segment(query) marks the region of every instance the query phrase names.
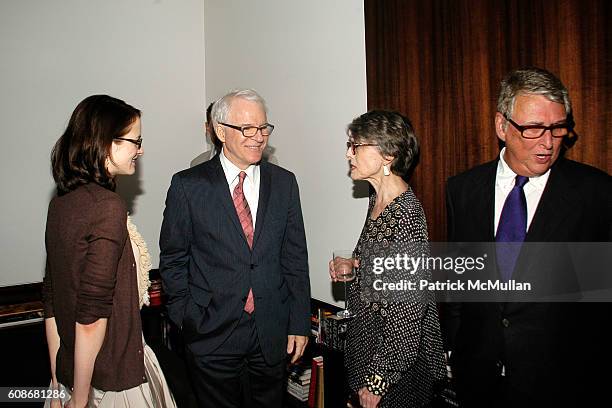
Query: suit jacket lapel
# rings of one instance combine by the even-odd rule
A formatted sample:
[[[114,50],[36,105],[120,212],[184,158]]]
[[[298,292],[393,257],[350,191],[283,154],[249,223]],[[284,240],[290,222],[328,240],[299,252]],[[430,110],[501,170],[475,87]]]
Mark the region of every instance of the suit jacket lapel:
[[[227,216],[232,222],[238,233],[242,238],[246,246],[248,247],[248,243],[240,222],[231,196],[225,174],[221,165],[219,155],[212,159],[213,161],[214,174],[213,181],[215,190],[215,194],[221,202]]]
[[[479,183],[478,190],[475,191],[476,197],[482,197],[482,202],[474,202],[474,210],[476,214],[481,214],[484,219],[481,225],[482,231],[480,231],[478,236],[482,238],[482,242],[490,242],[495,243],[495,197],[497,169],[500,161],[495,159],[487,169]],[[492,268],[490,271],[490,279],[499,279],[499,271],[497,267],[496,251],[494,245],[490,245],[490,259],[488,261]],[[505,302],[496,302],[494,306],[501,312],[505,306]]]
[[[559,227],[564,223],[568,216],[576,206],[574,202],[581,198],[572,196],[574,180],[564,170],[564,159],[560,157],[558,163],[551,169],[551,173],[540,200],[525,239],[526,242],[542,242],[555,241],[554,237],[557,232]]]
[[[575,202],[581,198],[572,196],[574,189],[572,176],[564,173],[563,159],[559,158],[557,163],[552,167],[550,175],[541,197],[530,225],[522,248],[517,260],[515,272],[512,279],[520,281],[531,282],[530,275],[539,272],[532,267],[533,261],[544,248],[528,243],[543,242],[555,242],[558,238],[559,230],[567,220],[574,208],[578,208]]]
[[[484,219],[481,225],[482,231],[478,232],[479,236],[482,237],[482,242],[495,242],[495,231],[494,227],[495,213],[495,200],[496,180],[498,160],[492,162],[483,177],[478,186],[479,190],[475,192],[475,197],[482,197],[481,202],[475,201],[474,210],[476,214],[480,214]],[[492,276],[490,275],[492,279],[498,278],[499,274],[497,267],[496,253],[493,246],[491,246],[490,263],[493,269],[491,270]],[[503,303],[496,303],[497,308],[501,311],[503,307]]]
[[[472,192],[474,199],[470,200],[473,205],[473,213],[479,217],[483,217],[482,221],[475,224],[474,227],[479,229],[474,235],[479,241],[486,242],[494,241],[495,232],[494,231],[494,214],[495,188],[497,165],[497,161],[493,161],[480,180],[476,180],[476,184]]]
[[[263,162],[260,166],[260,187],[257,213],[256,222],[254,233],[253,247],[255,247],[264,225],[264,219],[267,212],[268,203],[270,195],[271,187],[271,178],[268,170],[268,166]]]

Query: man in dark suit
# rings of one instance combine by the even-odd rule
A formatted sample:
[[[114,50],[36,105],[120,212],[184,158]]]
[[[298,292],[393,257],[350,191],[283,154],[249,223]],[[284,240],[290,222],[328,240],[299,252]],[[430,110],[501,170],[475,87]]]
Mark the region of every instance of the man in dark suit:
[[[223,145],[221,152],[209,161],[174,175],[167,197],[160,239],[160,270],[168,300],[167,308],[171,320],[182,328],[187,347],[187,359],[199,405],[203,407],[280,407],[284,390],[283,382],[287,354],[292,354],[293,363],[303,354],[310,329],[310,291],[306,243],[297,182],[293,173],[269,163],[259,163],[274,126],[268,123],[264,101],[254,90],[237,90],[229,93],[215,103],[211,114],[216,134]]]
[[[492,273],[502,281],[514,280],[532,283],[540,295],[561,299],[560,295],[572,295],[579,299],[579,273],[573,268],[570,251],[560,250],[583,242],[606,242],[611,241],[612,181],[609,175],[592,167],[563,158],[563,140],[572,134],[571,104],[566,87],[550,72],[536,68],[514,70],[502,81],[495,120],[496,135],[505,145],[497,160],[476,167],[448,180],[447,191],[448,239],[452,242],[498,242],[493,250]],[[524,407],[573,406],[592,397],[598,375],[598,367],[610,353],[600,332],[609,320],[608,305],[564,302],[517,302],[502,298],[501,302],[465,302],[446,305],[443,315],[446,341],[461,407]],[[516,252],[500,252],[506,242],[515,242]],[[538,243],[561,243],[545,250]]]

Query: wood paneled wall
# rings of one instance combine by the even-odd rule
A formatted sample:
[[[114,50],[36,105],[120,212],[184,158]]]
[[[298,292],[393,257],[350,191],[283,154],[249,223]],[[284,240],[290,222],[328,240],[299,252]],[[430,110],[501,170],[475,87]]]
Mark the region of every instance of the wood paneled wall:
[[[446,239],[445,212],[445,183],[447,178],[478,164],[494,159],[500,148],[493,128],[499,82],[509,70],[527,65],[535,65],[551,71],[561,79],[569,90],[573,105],[578,140],[566,156],[612,173],[612,1],[602,0],[365,0],[368,109],[381,108],[399,110],[411,119],[421,143],[421,159],[410,182],[425,207],[432,241]]]

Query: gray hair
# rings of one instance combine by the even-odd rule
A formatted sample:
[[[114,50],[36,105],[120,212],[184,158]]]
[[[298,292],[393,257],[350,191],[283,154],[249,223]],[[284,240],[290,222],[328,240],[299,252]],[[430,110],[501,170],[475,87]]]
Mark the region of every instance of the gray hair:
[[[212,121],[215,128],[221,122],[226,122],[231,108],[231,104],[234,99],[238,98],[258,103],[267,114],[267,109],[265,101],[254,89],[236,89],[231,91],[216,101],[212,107],[211,116]]]
[[[391,171],[395,174],[401,177],[407,177],[419,157],[419,144],[412,125],[409,119],[397,111],[374,110],[363,114],[352,121],[347,128],[347,133],[350,138],[358,142],[372,142],[377,144],[382,155],[394,157],[391,167]]]
[[[559,78],[548,71],[537,67],[527,67],[512,71],[502,80],[496,109],[506,117],[511,117],[513,112],[516,97],[519,95],[531,94],[544,96],[549,100],[564,105],[567,117],[571,114],[572,108],[568,91]]]

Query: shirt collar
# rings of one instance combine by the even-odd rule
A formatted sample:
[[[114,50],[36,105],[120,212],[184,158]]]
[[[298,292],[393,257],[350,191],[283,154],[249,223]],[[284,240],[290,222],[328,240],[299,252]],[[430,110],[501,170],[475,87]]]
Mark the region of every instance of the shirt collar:
[[[222,167],[223,168],[228,185],[232,184],[242,170],[239,168],[226,157],[224,148],[223,147],[220,156],[219,154]],[[254,180],[254,172],[257,165],[251,165],[244,170],[246,174],[246,178],[252,181]]]
[[[505,155],[506,147],[504,147],[500,153],[496,180],[496,184],[503,187],[513,187],[517,175],[510,167],[505,160],[504,155]],[[544,174],[537,176],[533,177],[529,177],[529,183],[526,184],[535,187],[543,187],[546,183],[550,174],[550,168]]]

